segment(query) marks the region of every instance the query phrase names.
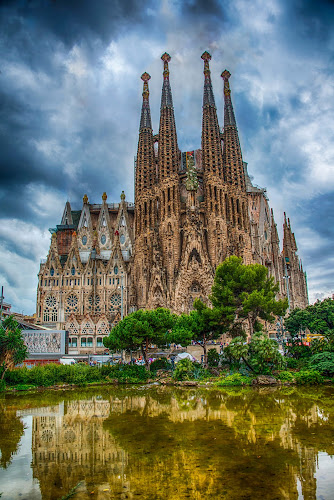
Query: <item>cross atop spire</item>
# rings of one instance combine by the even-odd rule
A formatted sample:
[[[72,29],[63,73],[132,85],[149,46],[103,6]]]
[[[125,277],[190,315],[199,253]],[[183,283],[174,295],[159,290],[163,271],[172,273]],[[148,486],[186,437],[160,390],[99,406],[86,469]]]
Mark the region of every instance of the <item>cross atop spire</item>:
[[[204,86],[203,103],[203,107],[208,106],[214,107],[215,109],[215,103],[212,86],[211,79],[211,72],[209,66],[209,62],[211,59],[211,55],[206,51],[202,54],[201,58],[204,60],[204,73],[205,77]]]
[[[152,129],[149,102],[149,92],[148,81],[150,80],[151,76],[146,72],[141,75],[141,79],[143,80],[143,94],[142,92],[143,100],[140,125],[140,130],[147,128]]]
[[[171,60],[171,56],[166,52],[161,56],[161,58],[164,63],[164,68],[163,75],[164,79],[163,84],[161,102],[161,108],[166,107],[173,108],[173,104],[170,84],[169,79],[169,69],[168,64]]]

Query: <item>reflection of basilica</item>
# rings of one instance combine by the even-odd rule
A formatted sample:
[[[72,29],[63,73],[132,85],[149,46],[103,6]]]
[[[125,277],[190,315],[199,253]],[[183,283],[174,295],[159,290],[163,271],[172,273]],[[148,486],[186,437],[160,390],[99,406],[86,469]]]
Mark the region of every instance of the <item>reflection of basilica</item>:
[[[236,499],[243,495],[247,498],[256,498],[251,494],[265,486],[259,498],[298,499],[297,480],[300,484],[304,500],[316,499],[316,470],[318,447],[311,441],[312,432],[301,435],[300,428],[310,429],[322,423],[322,416],[315,405],[309,405],[301,417],[293,400],[284,398],[279,391],[263,395],[259,392],[226,392],[195,390],[186,391],[165,388],[143,394],[128,389],[121,397],[116,391],[84,400],[66,401],[57,405],[20,411],[18,416],[33,415],[32,454],[33,476],[39,481],[43,499],[61,498],[80,482],[76,498],[106,498],[105,494],[130,498],[159,498],[178,499],[186,497]]]

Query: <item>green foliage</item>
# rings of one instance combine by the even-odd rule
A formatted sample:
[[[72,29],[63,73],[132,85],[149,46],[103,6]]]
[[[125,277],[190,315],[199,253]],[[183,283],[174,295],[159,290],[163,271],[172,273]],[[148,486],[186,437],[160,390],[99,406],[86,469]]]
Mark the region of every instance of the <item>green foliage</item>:
[[[72,384],[82,386],[91,383],[111,380],[117,380],[124,383],[126,382],[133,383],[144,382],[149,378],[149,374],[144,366],[130,365],[105,365],[100,368],[83,364],[71,365],[63,365],[50,364],[42,366],[36,366],[31,369],[25,367],[6,372],[5,380],[8,385],[17,387],[22,385],[42,387],[46,387],[58,384]]]
[[[293,337],[299,336],[300,332],[308,329],[312,334],[317,333],[323,335],[327,342],[327,351],[334,351],[334,299],[327,298],[322,301],[318,301],[313,305],[308,306],[305,310],[297,309],[293,310],[285,321],[285,325],[287,329]]]
[[[276,300],[276,296],[278,289],[278,285],[274,283],[274,279],[268,276],[268,271],[266,267],[259,264],[254,264],[246,265],[242,264],[242,258],[231,256],[217,267],[216,273],[212,290],[212,294],[210,298],[213,306],[223,312],[224,316],[230,321],[232,335],[245,336],[244,327],[244,323],[247,318],[251,335],[255,332],[260,330],[259,318],[270,322],[274,321],[276,315],[284,315],[288,305],[287,300]]]
[[[13,369],[18,364],[23,362],[28,355],[28,351],[23,339],[21,329],[18,324],[14,319],[12,315],[4,320],[0,326],[0,371],[1,379],[3,379],[5,374],[8,369]]]
[[[215,384],[215,385],[220,386],[235,386],[250,385],[252,381],[252,379],[248,376],[243,375],[239,373],[235,373],[219,379]]]
[[[286,353],[296,360],[303,359],[307,359],[311,357],[312,356],[312,352],[311,347],[303,344],[300,338],[292,338],[286,346],[285,349]]]
[[[294,377],[292,373],[289,371],[281,371],[281,372],[277,374],[276,378],[282,381],[291,382],[295,381],[294,380]]]
[[[322,374],[329,377],[334,376],[334,352],[322,352],[317,354],[316,354],[310,359],[309,364],[310,368],[318,371]]]
[[[132,313],[127,316],[114,327],[111,331],[109,337],[104,339],[104,344],[111,352],[119,351],[123,349],[128,350],[134,350],[141,349],[147,368],[149,368],[148,361],[148,349],[151,344],[161,347],[165,346],[169,341],[171,330],[175,324],[176,318],[168,309],[158,308],[155,310],[139,310]]]
[[[4,391],[6,387],[5,381],[2,379],[0,379],[0,393]]]
[[[285,357],[287,368],[292,369],[296,369],[298,366],[298,360],[294,358],[290,357]]]
[[[166,358],[158,358],[151,363],[150,367],[150,371],[152,371],[154,372],[161,369],[166,370],[171,370],[172,368],[172,363]]]
[[[278,343],[271,339],[269,339],[265,334],[259,333],[254,334],[249,343],[246,343],[242,337],[237,337],[231,341],[229,345],[224,350],[224,358],[233,363],[239,363],[244,362],[247,367],[253,372],[259,374],[269,374],[274,370],[282,369],[285,365],[285,360],[278,350]]]
[[[300,371],[295,373],[295,380],[297,384],[302,385],[312,385],[319,384],[323,383],[324,380],[322,375],[318,371],[314,370],[302,370]]]
[[[208,366],[211,367],[218,367],[220,359],[219,353],[218,353],[216,349],[212,348],[208,350]]]
[[[203,368],[199,363],[193,362],[187,358],[178,362],[176,366],[173,374],[173,378],[180,381],[183,380],[198,380],[203,379],[210,376],[206,369]]]

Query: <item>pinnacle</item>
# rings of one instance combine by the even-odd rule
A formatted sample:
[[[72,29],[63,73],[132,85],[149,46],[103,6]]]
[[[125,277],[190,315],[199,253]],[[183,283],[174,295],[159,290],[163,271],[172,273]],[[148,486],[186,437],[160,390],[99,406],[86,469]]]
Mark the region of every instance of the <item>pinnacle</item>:
[[[224,80],[228,80],[230,78],[231,74],[228,70],[225,69],[222,73],[221,76]]]
[[[168,63],[169,61],[170,63],[171,57],[166,51],[161,57],[161,58],[163,61]]]
[[[212,57],[211,56],[206,50],[201,56],[202,59],[206,62],[210,61]]]
[[[151,78],[151,76],[146,72],[145,72],[141,75],[141,79],[145,82],[148,82]]]

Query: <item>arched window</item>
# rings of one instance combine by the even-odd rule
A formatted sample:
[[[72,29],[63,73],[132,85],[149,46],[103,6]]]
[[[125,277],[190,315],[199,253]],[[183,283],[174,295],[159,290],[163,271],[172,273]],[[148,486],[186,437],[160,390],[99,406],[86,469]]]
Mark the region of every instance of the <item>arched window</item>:
[[[93,347],[93,339],[92,337],[88,337],[87,340],[87,347]]]
[[[86,344],[86,339],[87,338],[83,337],[81,339],[81,347],[86,347],[87,343]]]
[[[74,276],[76,271],[74,265],[71,270],[71,274]]]
[[[70,337],[69,340],[69,347],[75,348],[76,346],[77,348],[77,337]]]
[[[57,301],[55,297],[51,295],[46,298],[46,299],[44,303],[44,311],[43,320],[46,322],[56,322],[58,317],[57,312]]]
[[[96,343],[96,347],[104,347],[103,342],[103,338],[101,337],[97,337]]]
[[[50,276],[54,276],[54,269],[55,268],[51,267],[50,272]]]

